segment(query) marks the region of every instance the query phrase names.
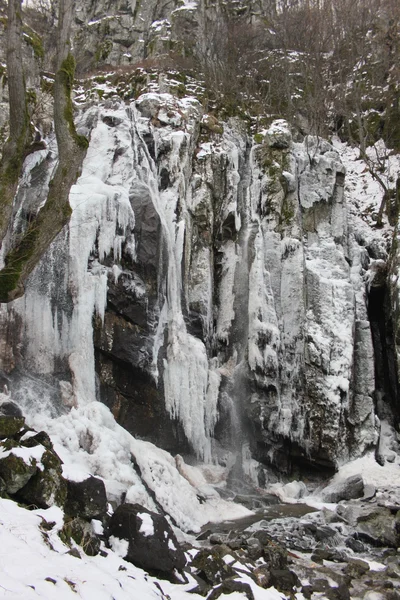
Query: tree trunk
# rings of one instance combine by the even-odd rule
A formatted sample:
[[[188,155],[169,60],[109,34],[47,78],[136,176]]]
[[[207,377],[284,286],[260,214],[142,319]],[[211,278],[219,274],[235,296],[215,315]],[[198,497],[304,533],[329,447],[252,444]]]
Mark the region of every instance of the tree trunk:
[[[50,183],[47,201],[27,230],[18,245],[10,251],[5,260],[5,267],[0,272],[0,302],[8,302],[24,294],[25,281],[56,236],[69,221],[71,213],[69,202],[69,193],[72,185],[76,182],[88,144],[87,139],[77,134],[73,119],[73,107],[71,97],[75,67],[75,61],[70,49],[70,34],[75,5],[75,0],[59,0],[59,21],[56,69],[54,89],[54,120],[59,156],[58,165],[53,179]]]
[[[3,155],[0,165],[0,248],[5,236],[12,213],[14,197],[17,189],[18,181],[24,158],[24,154],[29,140],[29,118],[22,59],[22,37],[21,0],[8,0],[7,40],[7,71],[9,95],[9,137],[3,149]]]

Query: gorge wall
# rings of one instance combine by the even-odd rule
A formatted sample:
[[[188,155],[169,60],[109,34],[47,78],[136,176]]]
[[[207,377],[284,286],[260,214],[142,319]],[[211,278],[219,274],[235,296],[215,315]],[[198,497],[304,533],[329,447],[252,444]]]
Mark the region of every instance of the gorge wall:
[[[374,351],[367,306],[366,278],[377,263],[361,242],[344,193],[345,170],[337,151],[324,140],[308,137],[301,143],[293,141],[287,124],[278,120],[264,133],[263,142],[256,145],[237,118],[220,125],[222,132],[214,133],[195,98],[177,99],[167,94],[144,94],[128,105],[116,99],[82,112],[78,126],[91,140],[81,175],[69,196],[73,212],[69,227],[56,239],[31,277],[24,297],[2,308],[2,369],[11,380],[12,395],[22,403],[36,401],[40,410],[47,401],[56,412],[99,398],[110,407],[118,421],[139,437],[150,440],[172,452],[193,453],[198,459],[226,461],[228,453],[241,451],[243,443],[249,445],[253,457],[263,465],[272,465],[284,472],[316,466],[333,470],[340,462],[359,455],[379,442],[379,422],[375,405]],[[18,193],[15,228],[25,216],[26,205],[40,205],[46,191],[56,151],[50,140],[48,149],[30,155]],[[368,244],[384,255],[384,239],[378,237]]]
[[[238,478],[251,471],[254,483],[262,485],[272,470],[291,475],[315,472],[332,473],[339,464],[375,448],[378,460],[390,460],[397,448],[395,428],[398,423],[397,388],[396,253],[391,249],[391,228],[374,229],[357,204],[359,191],[346,184],[346,169],[342,161],[343,145],[311,136],[298,136],[285,121],[276,120],[253,136],[239,117],[220,120],[189,93],[179,99],[161,82],[159,90],[125,101],[110,91],[107,98],[81,102],[76,120],[78,131],[91,139],[80,177],[70,192],[71,221],[50,247],[29,279],[24,297],[0,308],[0,366],[3,380],[20,406],[57,415],[98,399],[109,407],[117,420],[134,435],[187,458],[236,465]],[[82,68],[98,60],[125,65],[146,57],[186,36],[205,19],[214,19],[219,5],[189,2],[141,3],[137,1],[116,3],[84,3],[77,12],[77,59]],[[46,147],[27,156],[15,204],[13,233],[20,232],[45,201],[57,157],[56,141],[51,133],[46,136]],[[249,4],[249,19],[256,19],[259,8]]]

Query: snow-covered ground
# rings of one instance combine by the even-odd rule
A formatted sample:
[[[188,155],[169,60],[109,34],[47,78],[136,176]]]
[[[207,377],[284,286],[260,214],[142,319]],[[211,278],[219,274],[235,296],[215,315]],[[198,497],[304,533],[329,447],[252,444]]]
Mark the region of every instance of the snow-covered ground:
[[[62,511],[56,508],[29,511],[8,500],[0,499],[0,598],[19,600],[69,600],[150,600],[163,599],[180,600],[202,598],[196,594],[189,594],[188,590],[197,586],[193,578],[188,584],[178,585],[155,579],[121,558],[114,552],[108,549],[106,556],[89,557],[83,554],[80,559],[67,553],[69,549],[60,540],[57,534],[62,525]],[[273,589],[265,590],[255,585],[251,578],[243,575],[242,580],[251,585],[255,600],[279,600],[285,597]],[[44,520],[56,523],[48,533],[40,527]],[[233,594],[222,598],[243,598],[242,594]]]

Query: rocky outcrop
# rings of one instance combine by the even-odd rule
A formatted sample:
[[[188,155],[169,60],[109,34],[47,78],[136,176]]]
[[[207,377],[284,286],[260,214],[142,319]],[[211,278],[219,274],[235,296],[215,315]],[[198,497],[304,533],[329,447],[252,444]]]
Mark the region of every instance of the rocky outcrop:
[[[380,431],[374,401],[374,354],[364,281],[370,261],[357,236],[357,223],[352,219],[344,192],[345,170],[336,150],[326,140],[310,137],[296,143],[286,122],[276,121],[254,140],[236,118],[209,128],[200,103],[193,98],[178,99],[169,94],[146,93],[129,105],[115,99],[83,111],[78,126],[92,140],[81,176],[69,195],[73,211],[69,230],[59,235],[30,279],[25,297],[3,309],[0,317],[6,343],[0,366],[12,381],[14,398],[21,402],[27,381],[24,368],[40,390],[41,382],[49,384],[44,392],[56,412],[99,397],[130,432],[174,452],[191,452],[200,459],[225,459],[226,452],[239,452],[244,443],[258,463],[259,482],[265,481],[265,468],[272,467],[282,472],[316,469],[335,471],[338,462],[357,456],[376,445]],[[43,153],[28,168],[18,194],[33,186],[28,170],[44,164]]]

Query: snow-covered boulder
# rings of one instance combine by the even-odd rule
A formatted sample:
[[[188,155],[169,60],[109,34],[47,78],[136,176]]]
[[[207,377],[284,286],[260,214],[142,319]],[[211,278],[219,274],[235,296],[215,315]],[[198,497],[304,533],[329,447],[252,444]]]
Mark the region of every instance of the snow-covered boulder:
[[[289,124],[284,119],[279,119],[274,121],[268,129],[266,133],[265,140],[269,147],[282,150],[283,149],[288,149],[290,146],[292,140],[292,136],[290,131]]]
[[[176,569],[180,570],[185,566],[186,560],[184,554],[179,545],[176,537],[166,519],[162,515],[152,512],[137,504],[127,503],[119,506],[111,517],[108,528],[109,543],[114,551],[133,564],[151,572],[171,573]]]

